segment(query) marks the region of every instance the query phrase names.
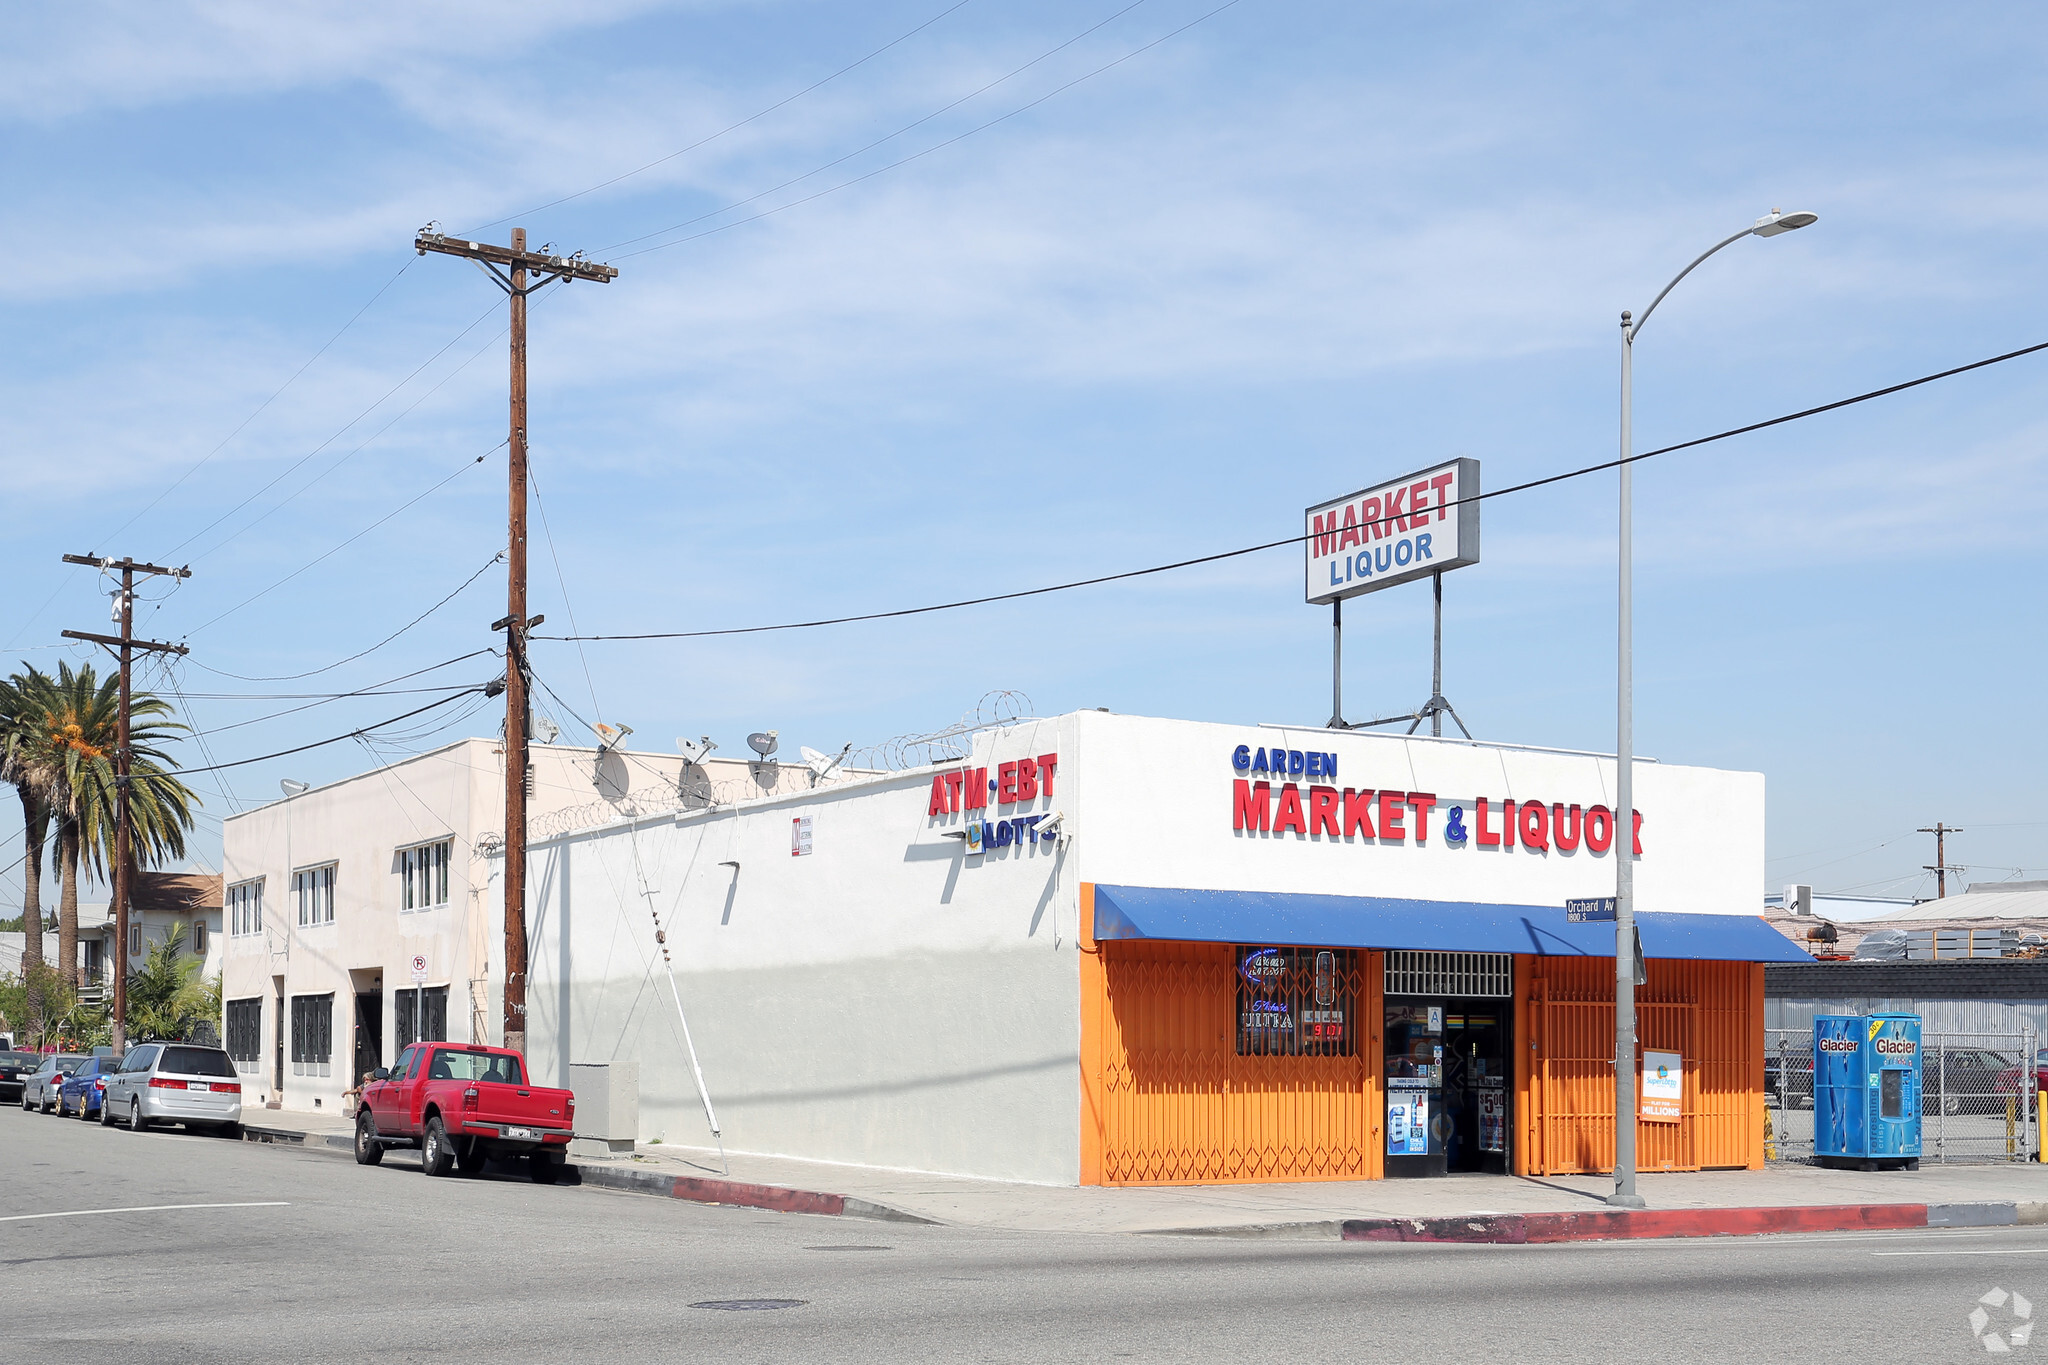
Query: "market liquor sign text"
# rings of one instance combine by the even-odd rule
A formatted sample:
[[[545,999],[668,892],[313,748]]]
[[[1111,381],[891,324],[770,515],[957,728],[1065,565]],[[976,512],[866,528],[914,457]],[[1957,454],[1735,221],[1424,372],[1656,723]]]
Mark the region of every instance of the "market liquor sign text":
[[[1053,795],[1058,756],[1056,752],[995,765],[996,777],[991,779],[988,767],[967,767],[934,773],[928,806],[928,818],[964,813],[982,817],[969,820],[967,852],[974,853],[1025,841],[1038,842],[1037,817],[1025,815],[993,820],[984,815],[992,799],[999,806],[1022,806]]]
[[[1472,459],[1459,459],[1305,510],[1306,600],[1320,605],[1479,562],[1479,463]]]
[[[1240,776],[1233,780],[1233,830],[1349,839],[1359,836],[1384,842],[1428,842],[1431,816],[1440,803],[1435,793],[1336,786],[1337,754],[1239,745],[1231,752],[1231,765]],[[1604,805],[1505,799],[1496,803],[1480,797],[1473,799],[1469,815],[1464,805],[1449,805],[1440,831],[1443,842],[1458,849],[1470,846],[1576,851],[1582,843],[1591,853],[1606,853],[1614,841],[1614,812]],[[1641,856],[1643,815],[1637,810],[1633,822],[1633,852]],[[1290,777],[1324,778],[1322,783],[1278,780]]]

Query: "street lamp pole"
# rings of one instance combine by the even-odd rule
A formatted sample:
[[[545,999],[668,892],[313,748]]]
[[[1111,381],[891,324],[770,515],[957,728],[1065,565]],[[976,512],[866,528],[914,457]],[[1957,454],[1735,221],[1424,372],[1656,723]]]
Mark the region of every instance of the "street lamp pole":
[[[1641,1208],[1647,1205],[1636,1189],[1636,1061],[1635,980],[1636,946],[1634,880],[1632,609],[1632,360],[1634,339],[1655,309],[1678,283],[1709,257],[1748,236],[1771,237],[1812,224],[1818,216],[1809,212],[1782,213],[1774,211],[1702,253],[1669,282],[1638,319],[1625,309],[1621,315],[1622,342],[1620,418],[1617,674],[1617,783],[1613,841],[1616,874],[1615,1007],[1615,1143],[1614,1188],[1606,1203],[1618,1207]]]

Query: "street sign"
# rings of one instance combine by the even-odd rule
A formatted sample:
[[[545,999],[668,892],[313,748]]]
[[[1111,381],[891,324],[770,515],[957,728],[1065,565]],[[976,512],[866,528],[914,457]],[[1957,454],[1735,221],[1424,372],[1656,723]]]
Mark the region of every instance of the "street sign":
[[[1564,903],[1569,923],[1612,922],[1617,918],[1616,898],[1612,897],[1569,899]]]
[[[428,958],[423,954],[416,954],[412,956],[410,965],[412,978],[416,985],[424,985],[428,975]]]

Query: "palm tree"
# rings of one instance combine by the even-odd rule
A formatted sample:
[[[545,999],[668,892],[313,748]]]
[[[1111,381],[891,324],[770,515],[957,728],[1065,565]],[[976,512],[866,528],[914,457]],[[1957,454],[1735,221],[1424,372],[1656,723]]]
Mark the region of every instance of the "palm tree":
[[[0,683],[0,781],[14,786],[22,807],[24,830],[23,978],[31,978],[30,967],[43,964],[41,888],[42,862],[51,820],[50,778],[44,732],[30,721],[37,708],[36,698],[48,692],[52,680],[32,667]]]
[[[66,662],[48,690],[36,699],[36,722],[42,726],[53,782],[57,857],[60,871],[59,952],[66,979],[77,982],[77,907],[80,864],[103,882],[114,864],[117,797],[115,754],[118,732],[119,676],[98,679],[89,664],[74,671]],[[182,858],[196,796],[170,773],[176,765],[159,746],[187,727],[165,718],[175,713],[169,703],[147,692],[130,694],[130,794],[131,868],[143,868]],[[124,970],[126,947],[117,943],[113,970]]]

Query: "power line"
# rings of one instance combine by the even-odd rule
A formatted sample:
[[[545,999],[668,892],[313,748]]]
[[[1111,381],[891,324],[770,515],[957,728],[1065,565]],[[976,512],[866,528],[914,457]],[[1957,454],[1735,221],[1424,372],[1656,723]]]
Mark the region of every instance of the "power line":
[[[395,640],[425,620],[465,590],[493,566],[503,561],[505,553],[501,551],[493,557],[454,590],[405,625],[371,646],[350,656],[321,668],[294,675],[280,675],[275,677],[261,678],[245,678],[241,680],[256,681],[283,681],[296,680],[314,676],[340,667],[374,652]],[[418,501],[447,483],[470,466],[464,466],[432,488],[411,501]],[[294,577],[299,572],[303,572],[305,568],[309,568],[313,565],[310,563],[286,578],[271,586],[274,588],[280,585],[290,577]],[[413,504],[409,502],[388,515],[383,520],[388,520]],[[354,537],[359,539],[361,534],[367,534],[368,530],[374,530],[376,525],[382,525],[382,520]],[[477,458],[479,463],[485,456],[480,456]],[[331,550],[327,553],[331,555],[335,551]],[[336,550],[343,547],[337,545]],[[322,555],[323,560],[328,556]],[[266,589],[263,591],[267,592],[272,589]],[[247,601],[241,605],[248,605]],[[223,676],[237,676],[224,674]],[[239,607],[230,610],[239,610]],[[316,559],[313,563],[320,562]],[[207,671],[218,672],[210,669]],[[250,601],[256,600],[251,597]],[[216,616],[215,620],[221,619]],[[344,545],[350,542],[343,542]]]
[[[377,723],[314,742],[250,758],[198,768],[185,768],[158,776],[162,778],[181,778],[193,774],[222,771],[299,753],[360,737],[451,703],[469,695],[485,695],[486,687],[478,685]]]
[[[319,444],[242,500],[172,548],[164,557],[169,558],[205,535],[254,501],[339,439],[349,430],[385,403],[489,317],[492,310],[487,309],[431,356]],[[239,529],[202,554],[211,554],[240,533]]]
[[[441,489],[464,473],[481,463],[499,448],[507,443],[502,440],[489,450],[477,456],[471,461],[459,467],[437,482],[354,534],[298,568],[264,588],[184,634],[180,639],[189,639],[191,635],[208,628],[224,618],[237,612],[258,600],[329,558],[341,550],[354,543],[418,503]],[[372,646],[373,650],[398,634],[402,634],[404,629],[411,629],[409,624],[378,646]],[[485,570],[480,570],[468,581],[472,582]],[[338,663],[328,667],[339,667]],[[488,563],[484,569],[490,568]],[[350,660],[342,660],[343,664]],[[312,676],[308,674],[298,676]],[[497,562],[495,557],[492,562]],[[463,586],[468,586],[467,581]],[[457,592],[462,591],[458,587]]]
[[[920,33],[972,1],[958,1],[920,24],[852,62],[790,95],[685,147],[587,188],[467,231],[462,236],[474,237],[489,229],[525,216],[539,213],[612,186],[687,154],[761,119],[865,64]]]
[[[538,639],[621,641],[696,638],[774,632],[904,617],[1020,599],[1163,573],[1300,544],[1312,538],[1314,532],[1155,566],[1018,591],[911,608],[781,624],[693,631],[595,635],[536,635]],[[1608,460],[1441,504],[1444,509],[1523,492],[1819,415],[2025,356],[2048,349],[2048,341],[1814,407],[1618,459]]]
[[[603,252],[610,252],[621,246],[627,246],[685,228],[739,208],[794,185],[850,160],[905,134],[1010,80],[1085,38],[1144,3],[1146,0],[1132,0],[1128,4],[1055,47],[1044,52],[1022,65],[910,123],[884,136],[787,181],[678,224],[622,241],[600,249]],[[1086,80],[1166,40],[1175,34],[1169,34],[1162,38],[1099,69],[1058,88],[1030,104],[960,135],[914,156],[881,168],[868,174],[878,174],[930,153],[1016,115],[1062,92],[1073,85]],[[1190,27],[1211,16],[1205,15],[1184,27]],[[793,204],[781,206],[785,208],[810,201],[801,198]],[[821,193],[830,193],[846,185],[840,185]],[[755,221],[766,214],[740,221],[745,222]],[[847,186],[859,181],[855,180],[846,182]],[[735,223],[724,225],[728,227],[740,225]],[[628,255],[644,254],[639,251]],[[769,212],[780,212],[780,208]],[[681,240],[695,240],[694,237]],[[870,177],[864,176],[857,179],[865,179]],[[1237,0],[1229,0],[1233,5]],[[1231,7],[1227,4],[1220,8]]]
[[[489,648],[482,648],[398,676],[373,685],[382,687],[392,682],[402,681],[485,654],[497,655],[497,650]],[[183,662],[217,675],[243,681],[276,681],[291,680],[313,674],[289,675],[269,677],[238,675],[214,669],[187,656]],[[263,699],[292,699],[286,697]],[[324,668],[313,672],[329,671]],[[254,696],[258,694],[235,694]]]

